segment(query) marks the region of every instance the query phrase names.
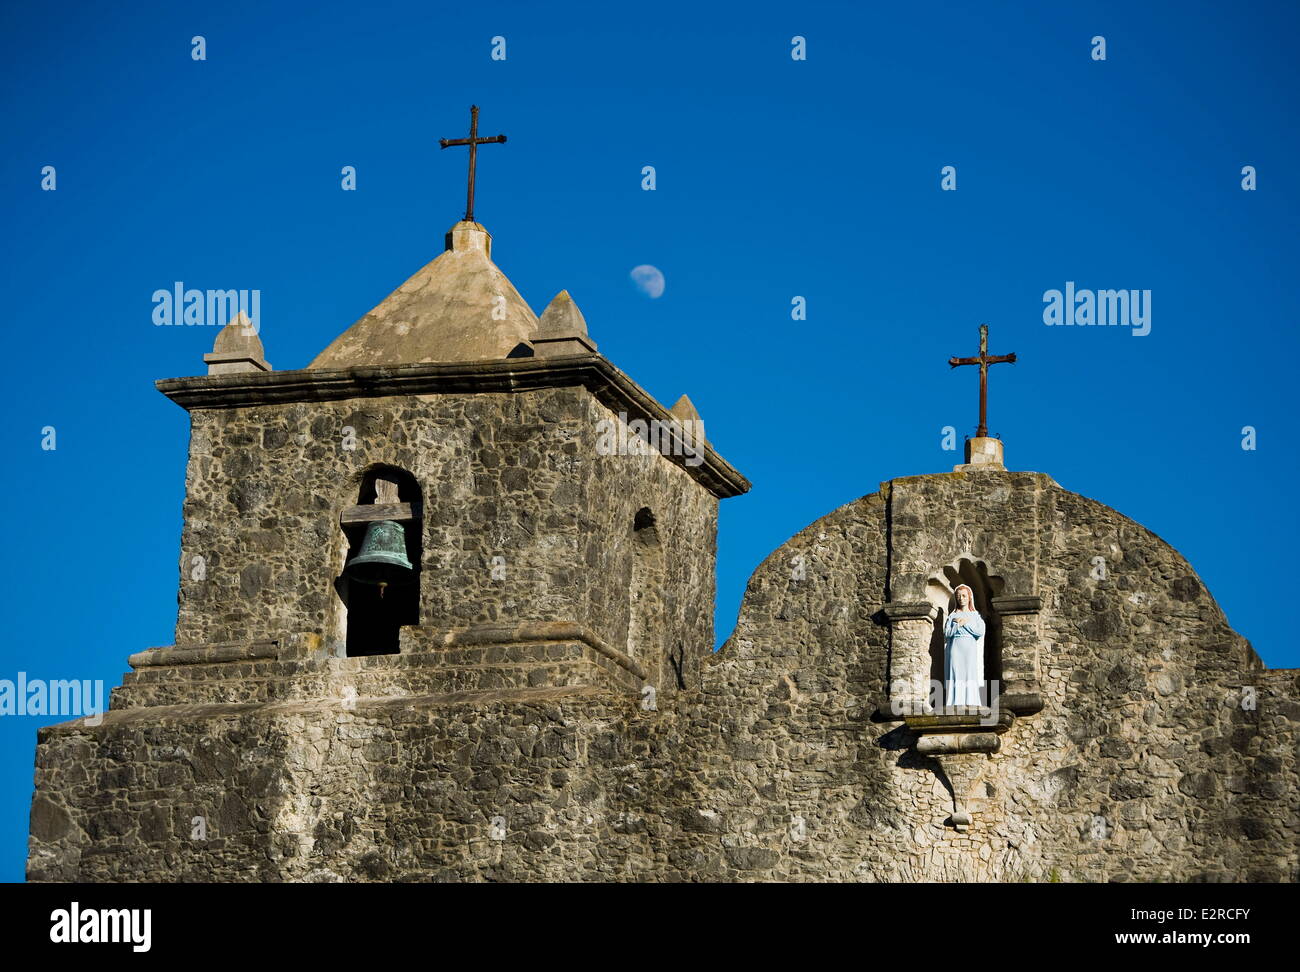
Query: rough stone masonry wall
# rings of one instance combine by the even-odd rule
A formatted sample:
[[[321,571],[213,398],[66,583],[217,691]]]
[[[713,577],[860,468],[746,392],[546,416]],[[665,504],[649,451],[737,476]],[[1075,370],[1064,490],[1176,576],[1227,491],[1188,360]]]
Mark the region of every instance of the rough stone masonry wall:
[[[714,649],[713,616],[716,593],[717,497],[694,482],[683,468],[655,454],[600,454],[583,441],[577,461],[590,463],[590,473],[579,478],[583,486],[579,523],[584,545],[582,566],[591,576],[588,607],[592,617],[606,619],[609,643],[627,651],[630,616],[636,596],[649,597],[644,606],[655,614],[647,620],[648,644],[629,650],[651,673],[650,681],[665,695],[674,694],[676,680],[667,659],[670,652],[682,651],[687,687],[697,685],[701,667]],[[659,548],[655,555],[663,568],[658,590],[636,589],[633,573],[635,559],[633,527],[637,512],[644,508],[652,511]],[[619,417],[589,397],[584,428],[597,428],[602,421],[617,422]]]
[[[246,707],[220,706],[130,710],[110,713],[103,726],[88,731],[72,724],[41,730],[28,880],[139,881],[435,881],[649,880],[661,869],[639,804],[652,797],[640,784],[640,759],[651,749],[639,724],[658,717],[641,711],[635,699],[572,691],[538,690],[484,696],[471,703],[429,699],[359,700],[353,709],[334,702]]]
[[[29,873],[33,880],[878,880],[1297,880],[1299,692],[1296,671],[1265,671],[1176,552],[1133,521],[1033,474],[982,473],[899,480],[817,521],[778,550],[753,574],[734,636],[691,688],[655,713],[641,710],[635,698],[581,688],[525,690],[461,697],[323,699],[257,706],[186,706],[112,711],[98,729],[73,723],[41,730]],[[953,806],[930,761],[912,754],[909,730],[871,716],[884,697],[889,630],[876,620],[892,567],[918,569],[927,544],[935,568],[968,551],[1045,599],[1038,625],[1044,710],[1015,722],[987,766],[971,829],[962,835],[943,825]],[[1091,579],[1091,557],[1111,563],[1105,580]],[[1256,708],[1242,708],[1243,686],[1255,688]],[[195,816],[205,820],[206,840],[192,837]],[[793,556],[802,554],[806,575],[793,578]]]
[[[1296,671],[1265,671],[1248,644],[1231,630],[1189,565],[1155,535],[1102,505],[1062,490],[1043,475],[985,472],[903,479],[814,523],[769,557],[752,578],[736,631],[708,674],[698,719],[711,727],[691,735],[677,772],[689,778],[697,829],[709,833],[692,841],[702,866],[719,854],[745,877],[811,880],[1296,880],[1300,875],[1300,795],[1296,757],[1300,694]],[[963,834],[943,825],[953,805],[930,760],[910,751],[914,736],[899,723],[871,721],[871,711],[884,700],[889,635],[870,617],[885,601],[888,566],[923,576],[893,583],[916,593],[926,571],[940,569],[965,551],[988,561],[991,570],[1044,598],[1039,644],[1045,708],[1014,723],[997,755],[962,757],[987,761],[971,830]],[[1111,563],[1105,580],[1091,580],[1092,557],[1101,555]],[[792,579],[794,556],[804,557],[806,579]],[[1257,691],[1256,708],[1242,707],[1244,685]],[[889,519],[898,526],[887,545]]]
[[[583,388],[555,388],[516,394],[441,395],[193,411],[176,641],[178,645],[280,638],[290,632],[315,632],[336,643],[342,636],[343,608],[333,587],[347,553],[338,514],[357,502],[361,474],[377,463],[393,464],[415,475],[425,496],[421,622],[441,629],[493,621],[576,620],[619,648],[627,642],[632,517],[642,505],[655,510],[675,596],[667,634],[702,652],[711,648],[717,500],[679,467],[659,456],[599,456],[597,423],[611,414]],[[344,449],[344,428],[355,429],[355,449]],[[493,557],[504,558],[504,577],[492,576]]]

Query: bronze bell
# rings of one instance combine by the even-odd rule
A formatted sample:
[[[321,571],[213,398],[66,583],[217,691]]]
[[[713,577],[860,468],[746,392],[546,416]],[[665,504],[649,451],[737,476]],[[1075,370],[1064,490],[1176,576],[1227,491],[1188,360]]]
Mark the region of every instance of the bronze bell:
[[[371,523],[367,528],[360,552],[345,566],[344,575],[351,579],[365,584],[378,585],[381,598],[387,585],[413,581],[414,569],[406,554],[405,530],[400,523],[384,520]]]

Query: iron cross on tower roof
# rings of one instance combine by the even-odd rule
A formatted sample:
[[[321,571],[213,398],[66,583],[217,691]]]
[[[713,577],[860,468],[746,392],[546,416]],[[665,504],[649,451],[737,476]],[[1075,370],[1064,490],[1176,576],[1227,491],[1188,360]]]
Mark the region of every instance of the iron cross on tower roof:
[[[980,354],[976,357],[951,357],[948,362],[952,368],[964,365],[980,365],[980,393],[978,437],[987,437],[987,378],[989,365],[999,363],[1016,363],[1016,353],[995,356],[988,354],[988,325],[980,325]]]
[[[474,204],[476,161],[476,150],[478,145],[490,143],[504,143],[508,140],[504,134],[481,138],[477,136],[479,107],[471,105],[471,123],[469,137],[460,139],[440,139],[440,146],[443,150],[448,147],[468,145],[469,153],[467,207],[464,220],[474,222]]]

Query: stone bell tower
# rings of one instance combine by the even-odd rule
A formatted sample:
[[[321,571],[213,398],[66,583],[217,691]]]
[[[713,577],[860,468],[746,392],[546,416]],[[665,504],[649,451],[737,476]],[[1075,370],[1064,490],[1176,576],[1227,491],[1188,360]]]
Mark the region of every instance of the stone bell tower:
[[[275,372],[249,364],[244,371],[159,382],[161,391],[190,412],[193,424],[182,549],[177,651],[215,645],[276,645],[276,657],[315,659],[444,650],[450,645],[566,642],[562,657],[530,656],[529,667],[493,670],[441,664],[427,688],[603,683],[672,692],[710,650],[717,499],[747,489],[745,481],[711,449],[687,400],[674,413],[663,408],[597,352],[581,313],[566,291],[557,296],[539,320],[491,259],[491,237],[479,223],[459,222],[447,235],[445,250],[329,345],[304,371]],[[349,567],[381,523],[395,524],[411,570],[381,598]],[[159,659],[150,653],[122,693],[146,692]]]
[[[717,500],[747,491],[749,483],[714,451],[688,398],[668,410],[598,352],[582,314],[565,291],[538,318],[491,258],[491,237],[481,224],[461,220],[446,235],[443,251],[325,348],[305,370],[272,370],[250,322],[237,318],[218,335],[206,376],[163,380],[157,387],[191,416],[175,645],[136,653],[101,728],[70,724],[42,732],[29,873],[33,879],[167,879],[177,858],[187,879],[334,879],[339,861],[320,852],[374,797],[364,781],[321,803],[318,778],[297,772],[322,756],[308,741],[341,739],[371,706],[415,708],[449,747],[492,706],[495,720],[543,732],[530,707],[544,702],[664,710],[681,690],[698,687],[702,662],[712,651]],[[128,806],[141,789],[172,794],[139,813],[106,814],[103,800],[61,784],[53,768],[74,761],[95,767],[125,746],[134,769],[119,801]],[[403,746],[399,727],[372,727],[356,738],[370,782],[393,774],[392,753],[412,760],[397,775],[457,790],[456,774],[431,768],[438,757]],[[269,822],[253,811],[257,790],[268,785],[278,796]],[[480,823],[510,815],[494,796],[482,806]],[[489,730],[481,745],[510,748],[523,744]],[[259,782],[230,777],[234,766],[258,764]],[[237,741],[235,722],[254,734]]]

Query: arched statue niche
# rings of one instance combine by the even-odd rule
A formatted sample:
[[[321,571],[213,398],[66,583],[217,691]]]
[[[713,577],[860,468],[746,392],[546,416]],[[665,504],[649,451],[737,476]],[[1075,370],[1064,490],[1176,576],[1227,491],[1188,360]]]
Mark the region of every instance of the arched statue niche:
[[[419,623],[420,584],[422,557],[422,494],[416,478],[404,470],[389,465],[375,465],[362,473],[356,494],[357,503],[343,512],[341,523],[346,542],[342,568],[333,585],[346,611],[344,620],[346,655],[357,656],[399,653],[399,628]]]
[[[935,700],[940,707],[944,703],[945,675],[945,624],[948,617],[957,607],[956,589],[963,584],[973,591],[974,607],[984,621],[986,632],[984,638],[984,689],[981,694],[984,706],[991,704],[990,682],[1000,686],[1003,678],[1001,619],[993,606],[993,599],[1003,592],[1005,585],[1003,578],[991,575],[985,562],[971,557],[961,557],[930,576],[926,586],[926,599],[938,609],[930,644],[930,677],[932,685],[941,687]]]

